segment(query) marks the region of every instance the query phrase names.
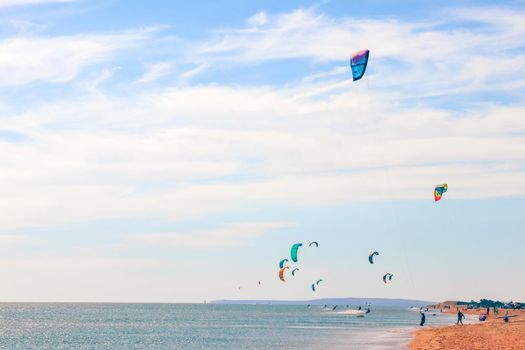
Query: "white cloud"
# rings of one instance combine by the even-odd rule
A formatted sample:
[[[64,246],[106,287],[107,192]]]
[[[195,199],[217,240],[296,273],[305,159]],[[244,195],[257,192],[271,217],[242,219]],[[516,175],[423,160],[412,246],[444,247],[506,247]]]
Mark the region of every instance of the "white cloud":
[[[144,74],[140,78],[135,81],[136,84],[149,83],[153,82],[165,76],[170,72],[171,68],[171,64],[167,62],[158,62],[148,65],[148,66]]]
[[[181,72],[180,78],[184,81],[186,81],[200,74],[210,68],[210,65],[206,63],[197,66],[189,70],[182,73]]]
[[[246,23],[249,25],[254,26],[260,26],[264,25],[268,22],[268,18],[265,12],[263,11],[261,11],[247,19]]]
[[[278,15],[260,13],[247,20],[245,27],[217,32],[217,36],[184,52],[192,56],[160,57],[150,50],[149,30],[116,34],[83,34],[55,37],[15,37],[0,40],[0,85],[19,87],[35,82],[68,82],[67,97],[20,106],[20,100],[4,97],[0,110],[2,129],[0,136],[0,231],[129,217],[181,220],[192,218],[207,220],[206,214],[228,212],[229,216],[255,208],[259,210],[281,206],[299,208],[343,204],[353,201],[432,200],[433,185],[448,182],[447,200],[525,196],[525,104],[474,96],[466,103],[459,94],[494,92],[521,102],[525,86],[525,55],[515,48],[525,43],[520,12],[513,13],[510,25],[493,19],[483,11],[458,12],[452,21],[479,20],[484,30],[446,29],[446,23],[428,24],[388,20],[346,18],[336,19],[307,9]],[[167,274],[165,261],[93,255],[39,257],[32,254],[30,259],[3,259],[2,280],[15,281],[0,293],[1,299],[16,300],[22,289],[25,300],[100,300],[195,300],[198,285],[198,298],[209,296],[209,272],[185,271],[184,263],[175,262]],[[199,249],[243,246],[266,234],[289,227],[289,222],[241,222],[211,229],[182,232],[146,232],[125,237],[135,248],[147,245]],[[191,78],[221,67],[221,74],[238,74],[234,67],[292,58],[312,59],[312,70],[286,82],[286,74],[273,85],[256,86],[229,77],[230,84],[214,83],[191,85]],[[156,55],[140,77],[126,76],[126,84],[114,83],[115,57],[122,49],[138,47]],[[365,80],[352,84],[346,64],[352,50],[367,47],[372,50],[371,64]],[[24,242],[28,235],[3,235],[0,243],[7,245]],[[425,98],[430,96],[446,98],[458,107]],[[232,287],[219,276],[218,284],[226,294]],[[161,78],[171,73],[178,78],[176,85]],[[189,71],[179,72],[190,60],[194,66]],[[191,281],[191,287],[181,286],[180,278]],[[135,287],[156,284],[155,291]],[[15,143],[9,135],[21,135]]]
[[[213,248],[243,246],[253,239],[271,231],[282,229],[292,226],[290,223],[282,222],[246,222],[240,223],[229,224],[219,228],[200,231],[187,232],[147,233],[127,236],[126,241],[147,245],[152,245],[173,248]]]
[[[205,57],[208,62],[236,65],[288,59],[306,59],[317,61],[346,63],[352,52],[365,48],[371,50],[369,74],[368,79],[378,88],[403,90],[413,98],[423,95],[444,95],[452,92],[461,93],[502,88],[518,84],[523,87],[525,79],[521,73],[525,68],[525,55],[521,52],[510,54],[509,50],[525,46],[525,27],[519,23],[525,23],[525,13],[501,8],[483,9],[455,10],[449,20],[452,24],[457,20],[478,20],[483,27],[474,29],[450,27],[442,20],[433,23],[425,22],[404,22],[393,19],[333,18],[312,10],[299,9],[293,12],[268,16],[264,25],[253,28],[250,24],[246,27],[222,30],[211,40],[196,48],[196,57]],[[511,19],[510,23],[502,24],[507,18]]]
[[[494,6],[482,6],[478,7],[455,7],[444,11],[449,19],[460,21],[471,21],[481,23],[489,23],[495,26],[490,28],[492,31],[502,32],[509,34],[521,32],[525,32],[525,13],[521,10],[517,10],[509,8]],[[519,47],[519,43],[515,44]]]
[[[268,60],[291,57],[338,59],[354,39],[364,36],[377,46],[377,65],[384,65],[389,54],[395,53],[412,64],[373,75],[355,85],[347,79],[333,79],[341,72],[338,66],[326,73],[317,72],[291,84],[271,86],[200,85],[166,86],[136,84],[130,92],[83,89],[82,94],[25,108],[23,112],[14,114],[7,108],[0,112],[3,130],[24,135],[28,140],[16,143],[0,139],[0,194],[4,200],[1,205],[0,229],[45,225],[128,216],[162,216],[174,219],[185,219],[257,204],[290,203],[296,206],[313,206],[357,200],[428,199],[436,183],[449,182],[451,190],[447,195],[454,198],[474,198],[525,195],[519,183],[525,162],[525,124],[522,117],[525,108],[522,104],[502,105],[490,103],[453,112],[420,100],[409,107],[399,101],[414,98],[413,92],[449,94],[483,88],[494,72],[502,75],[515,73],[525,62],[521,53],[509,54],[502,60],[507,68],[493,68],[475,33],[431,30],[416,24],[387,21],[344,19],[338,20],[304,10],[267,18],[259,27],[230,31],[207,52],[214,58]],[[61,81],[75,78],[82,69],[95,62],[106,62],[118,48],[138,44],[140,34],[84,35],[34,40],[43,48],[31,59],[28,38],[6,39],[0,45],[11,42],[23,53],[20,60],[7,56],[0,82],[16,84],[38,80]],[[472,58],[459,67],[453,83],[442,78],[448,67],[438,65],[440,59],[428,46],[431,39],[443,50],[445,56],[472,53]],[[138,81],[152,82],[166,73],[167,66],[159,60]],[[495,36],[488,36],[489,50],[496,38],[515,36],[513,26]],[[60,65],[47,67],[40,72],[41,59],[59,60]],[[183,74],[188,78],[211,66],[203,65]],[[474,40],[463,46],[448,42],[456,38]],[[524,76],[515,74],[509,86],[519,86]],[[478,190],[483,183],[499,183],[483,191]],[[103,69],[97,81],[110,76],[109,70]],[[419,82],[407,91],[405,82]],[[513,94],[519,94],[523,87],[514,89]],[[260,38],[263,46],[254,45]],[[501,89],[497,82],[490,87]]]
[[[313,206],[359,200],[412,199],[431,198],[433,185],[447,181],[452,189],[446,194],[453,198],[475,198],[525,195],[520,185],[525,161],[525,123],[522,117],[524,106],[486,108],[458,114],[428,107],[407,109],[396,108],[380,96],[354,95],[346,91],[332,92],[323,99],[305,97],[299,100],[293,96],[307,96],[312,85],[295,89],[249,88],[206,86],[171,89],[118,98],[97,94],[88,98],[47,104],[11,119],[4,119],[3,128],[27,135],[30,141],[21,143],[0,142],[0,161],[5,169],[0,174],[1,212],[0,227],[7,228],[53,224],[127,216],[162,216],[178,220],[260,204],[289,203],[298,206]],[[64,128],[48,128],[49,123],[64,123]],[[498,183],[482,191],[478,190],[484,183]]]
[[[202,53],[214,55],[224,59],[249,62],[276,59],[299,58],[321,59],[338,61],[347,59],[353,52],[363,48],[369,48],[374,59],[396,58],[410,63],[420,63],[425,60],[440,61],[447,63],[459,58],[453,54],[462,53],[471,53],[475,50],[499,55],[496,49],[508,47],[521,47],[524,41],[521,35],[525,29],[523,25],[525,17],[525,12],[498,8],[470,8],[446,11],[452,23],[456,20],[477,20],[485,27],[470,30],[464,29],[447,28],[443,20],[433,22],[425,21],[405,22],[393,19],[373,19],[346,17],[338,19],[327,16],[312,9],[301,9],[286,13],[265,17],[265,25],[261,28],[254,29],[250,27],[227,29],[218,32],[216,38],[199,47]]]
[[[135,46],[138,42],[146,37],[147,31],[141,32],[107,35],[91,35],[85,34],[57,37],[17,37],[0,40],[0,50],[2,54],[0,58],[0,85],[7,86],[17,86],[39,81],[56,82],[65,82],[73,80],[86,68],[109,59],[119,50]]]

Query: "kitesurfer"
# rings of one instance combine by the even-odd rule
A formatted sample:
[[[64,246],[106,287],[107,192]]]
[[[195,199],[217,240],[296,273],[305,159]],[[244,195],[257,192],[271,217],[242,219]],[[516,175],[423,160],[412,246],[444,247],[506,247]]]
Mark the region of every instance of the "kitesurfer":
[[[421,319],[420,326],[423,326],[424,325],[426,321],[426,317],[424,313],[422,312],[420,312],[421,316]]]
[[[458,309],[457,318],[458,316],[457,323],[455,324],[459,325],[461,322],[461,325],[463,325],[463,321],[462,323],[463,318],[465,318],[465,315],[460,311],[462,310]]]

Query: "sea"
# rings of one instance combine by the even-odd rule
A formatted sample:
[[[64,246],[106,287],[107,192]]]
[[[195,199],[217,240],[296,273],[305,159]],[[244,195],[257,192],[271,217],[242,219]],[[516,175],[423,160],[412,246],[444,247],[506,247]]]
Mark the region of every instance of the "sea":
[[[413,331],[419,327],[420,313],[400,308],[371,308],[371,313],[363,317],[341,313],[348,309],[343,305],[334,310],[322,306],[290,305],[228,305],[206,304],[130,304],[108,303],[0,303],[0,349],[337,349],[405,349]],[[453,316],[429,312],[427,316],[427,325],[453,324]]]

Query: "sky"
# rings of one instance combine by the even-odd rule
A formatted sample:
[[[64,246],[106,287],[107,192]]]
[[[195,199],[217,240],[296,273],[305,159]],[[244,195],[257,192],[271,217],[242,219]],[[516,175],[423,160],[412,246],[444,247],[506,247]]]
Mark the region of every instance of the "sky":
[[[525,3],[521,1],[230,1],[0,0],[0,301],[200,302],[218,299],[308,299],[326,297],[413,298],[432,301],[488,298],[525,301],[525,281],[520,277],[525,260],[525,182]],[[299,252],[298,272],[284,283],[277,278],[279,260],[288,258],[292,243],[305,243]],[[348,64],[351,53],[369,48],[370,58],[364,79],[353,82]],[[442,201],[434,203],[433,188],[443,182],[450,186]],[[380,251],[373,266],[367,262],[369,252]],[[395,276],[386,286],[380,277],[389,271]],[[316,279],[324,280],[314,294],[309,287]],[[306,245],[313,240],[320,242],[318,249]]]

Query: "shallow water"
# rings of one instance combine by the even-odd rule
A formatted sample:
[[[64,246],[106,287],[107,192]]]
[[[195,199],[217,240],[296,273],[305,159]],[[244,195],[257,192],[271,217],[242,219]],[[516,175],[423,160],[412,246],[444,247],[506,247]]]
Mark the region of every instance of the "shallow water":
[[[392,308],[372,309],[372,313],[363,318],[324,310],[320,307],[293,306],[185,304],[44,304],[12,303],[0,305],[0,348],[15,349],[210,349],[403,349],[409,340],[411,332],[419,323],[418,312]],[[427,325],[449,324],[453,322],[452,316],[427,314]]]

